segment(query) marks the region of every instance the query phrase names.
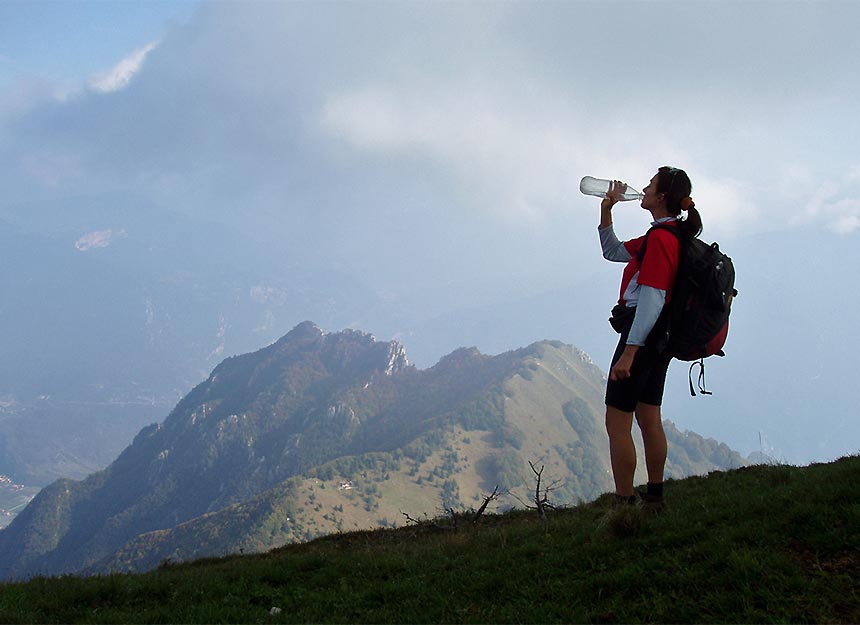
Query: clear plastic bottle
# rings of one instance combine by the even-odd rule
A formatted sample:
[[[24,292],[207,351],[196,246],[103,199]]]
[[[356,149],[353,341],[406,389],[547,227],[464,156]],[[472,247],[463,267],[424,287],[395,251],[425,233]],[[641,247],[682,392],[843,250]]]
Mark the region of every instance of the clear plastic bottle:
[[[610,180],[596,178],[589,176],[584,176],[580,183],[580,190],[583,194],[590,195],[602,198],[606,198],[611,189],[619,194],[618,199],[621,201],[642,200],[643,194],[624,183],[614,189],[615,182]]]

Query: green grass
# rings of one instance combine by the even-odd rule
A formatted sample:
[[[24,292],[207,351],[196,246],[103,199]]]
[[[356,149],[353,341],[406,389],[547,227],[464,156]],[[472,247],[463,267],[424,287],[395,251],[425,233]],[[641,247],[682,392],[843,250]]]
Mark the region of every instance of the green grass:
[[[430,523],[398,529],[339,534],[257,556],[233,557],[168,566],[144,575],[118,575],[83,579],[70,576],[0,586],[0,623],[246,623],[313,622],[340,623],[547,623],[551,622],[776,623],[860,623],[860,500],[857,496],[860,456],[827,464],[807,467],[759,466],[667,483],[668,509],[660,516],[644,516],[636,510],[610,510],[608,496],[584,506],[557,511],[543,524],[533,512],[519,511],[483,518],[475,528],[460,518],[457,529],[442,530]],[[434,525],[452,524],[449,518]]]

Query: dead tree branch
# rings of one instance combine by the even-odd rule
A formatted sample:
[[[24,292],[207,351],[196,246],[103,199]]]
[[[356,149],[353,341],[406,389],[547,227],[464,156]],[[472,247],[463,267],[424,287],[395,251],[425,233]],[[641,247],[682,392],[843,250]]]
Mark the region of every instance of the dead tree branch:
[[[455,512],[453,508],[449,508],[445,510],[447,511],[451,518],[452,526],[448,528],[456,532],[458,529],[458,516],[456,512]]]
[[[541,519],[546,521],[546,514],[544,504],[547,504],[547,495],[545,494],[541,498],[541,490],[540,492],[542,474],[546,465],[541,465],[540,471],[536,469],[534,464],[530,461],[528,462],[535,475],[536,482],[534,500],[537,509]]]
[[[400,512],[405,518],[408,524],[414,525],[419,527],[430,528],[445,531],[452,531],[457,532],[460,528],[460,521],[468,519],[473,527],[475,526],[485,512],[489,503],[502,496],[497,485],[491,494],[483,498],[483,503],[476,512],[473,508],[459,513],[452,508],[443,508],[444,514],[434,519],[430,519],[425,515],[425,519],[417,519],[402,510]],[[446,519],[450,519],[448,523],[442,522]]]
[[[453,509],[447,510],[445,511],[452,515],[451,516],[453,520],[453,525],[444,525],[439,523],[434,520],[426,519],[422,521],[414,518],[401,510],[401,514],[406,518],[408,523],[411,523],[419,527],[425,527],[445,531],[457,531],[457,518]]]
[[[498,485],[496,485],[492,493],[488,496],[484,497],[484,501],[472,518],[472,525],[476,525],[480,518],[482,516],[490,502],[493,501],[499,497]]]
[[[542,475],[546,465],[541,465],[539,470],[533,462],[529,461],[528,462],[535,476],[535,487],[533,499],[534,506],[527,504],[517,497],[520,502],[524,504],[527,508],[537,510],[541,519],[546,521],[546,509],[555,510],[555,506],[548,501],[548,494],[559,488],[563,480],[557,480],[553,482],[548,486],[544,486],[542,491]]]
[[[401,514],[406,518],[407,522],[407,524],[410,523],[417,525],[421,525],[423,522],[410,516],[409,514],[404,512],[401,510]]]

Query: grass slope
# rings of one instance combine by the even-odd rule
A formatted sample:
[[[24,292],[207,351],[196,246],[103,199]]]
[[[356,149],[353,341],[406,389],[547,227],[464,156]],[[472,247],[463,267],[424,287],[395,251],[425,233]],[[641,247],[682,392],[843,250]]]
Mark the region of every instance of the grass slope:
[[[25,583],[0,585],[0,622],[9,623],[375,622],[422,623],[453,622],[762,622],[860,622],[860,505],[856,496],[860,456],[808,467],[757,466],[670,482],[667,486],[670,507],[660,516],[644,516],[636,509],[611,510],[608,495],[592,503],[554,512],[545,523],[526,510],[482,517],[474,528],[463,516],[454,530],[451,518],[403,528],[339,534],[255,556],[236,556],[165,567],[145,575],[116,575],[92,578],[39,578]]]

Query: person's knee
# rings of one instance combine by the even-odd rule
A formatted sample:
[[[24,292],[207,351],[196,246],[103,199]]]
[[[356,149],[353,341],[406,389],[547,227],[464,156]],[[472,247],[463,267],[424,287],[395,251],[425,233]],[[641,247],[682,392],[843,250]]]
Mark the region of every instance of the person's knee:
[[[607,432],[610,437],[629,434],[631,430],[634,414],[626,412],[611,406],[607,406],[605,424]]]
[[[640,428],[644,433],[652,431],[662,431],[662,418],[660,406],[653,405],[640,402],[637,406],[635,414],[636,420]]]

